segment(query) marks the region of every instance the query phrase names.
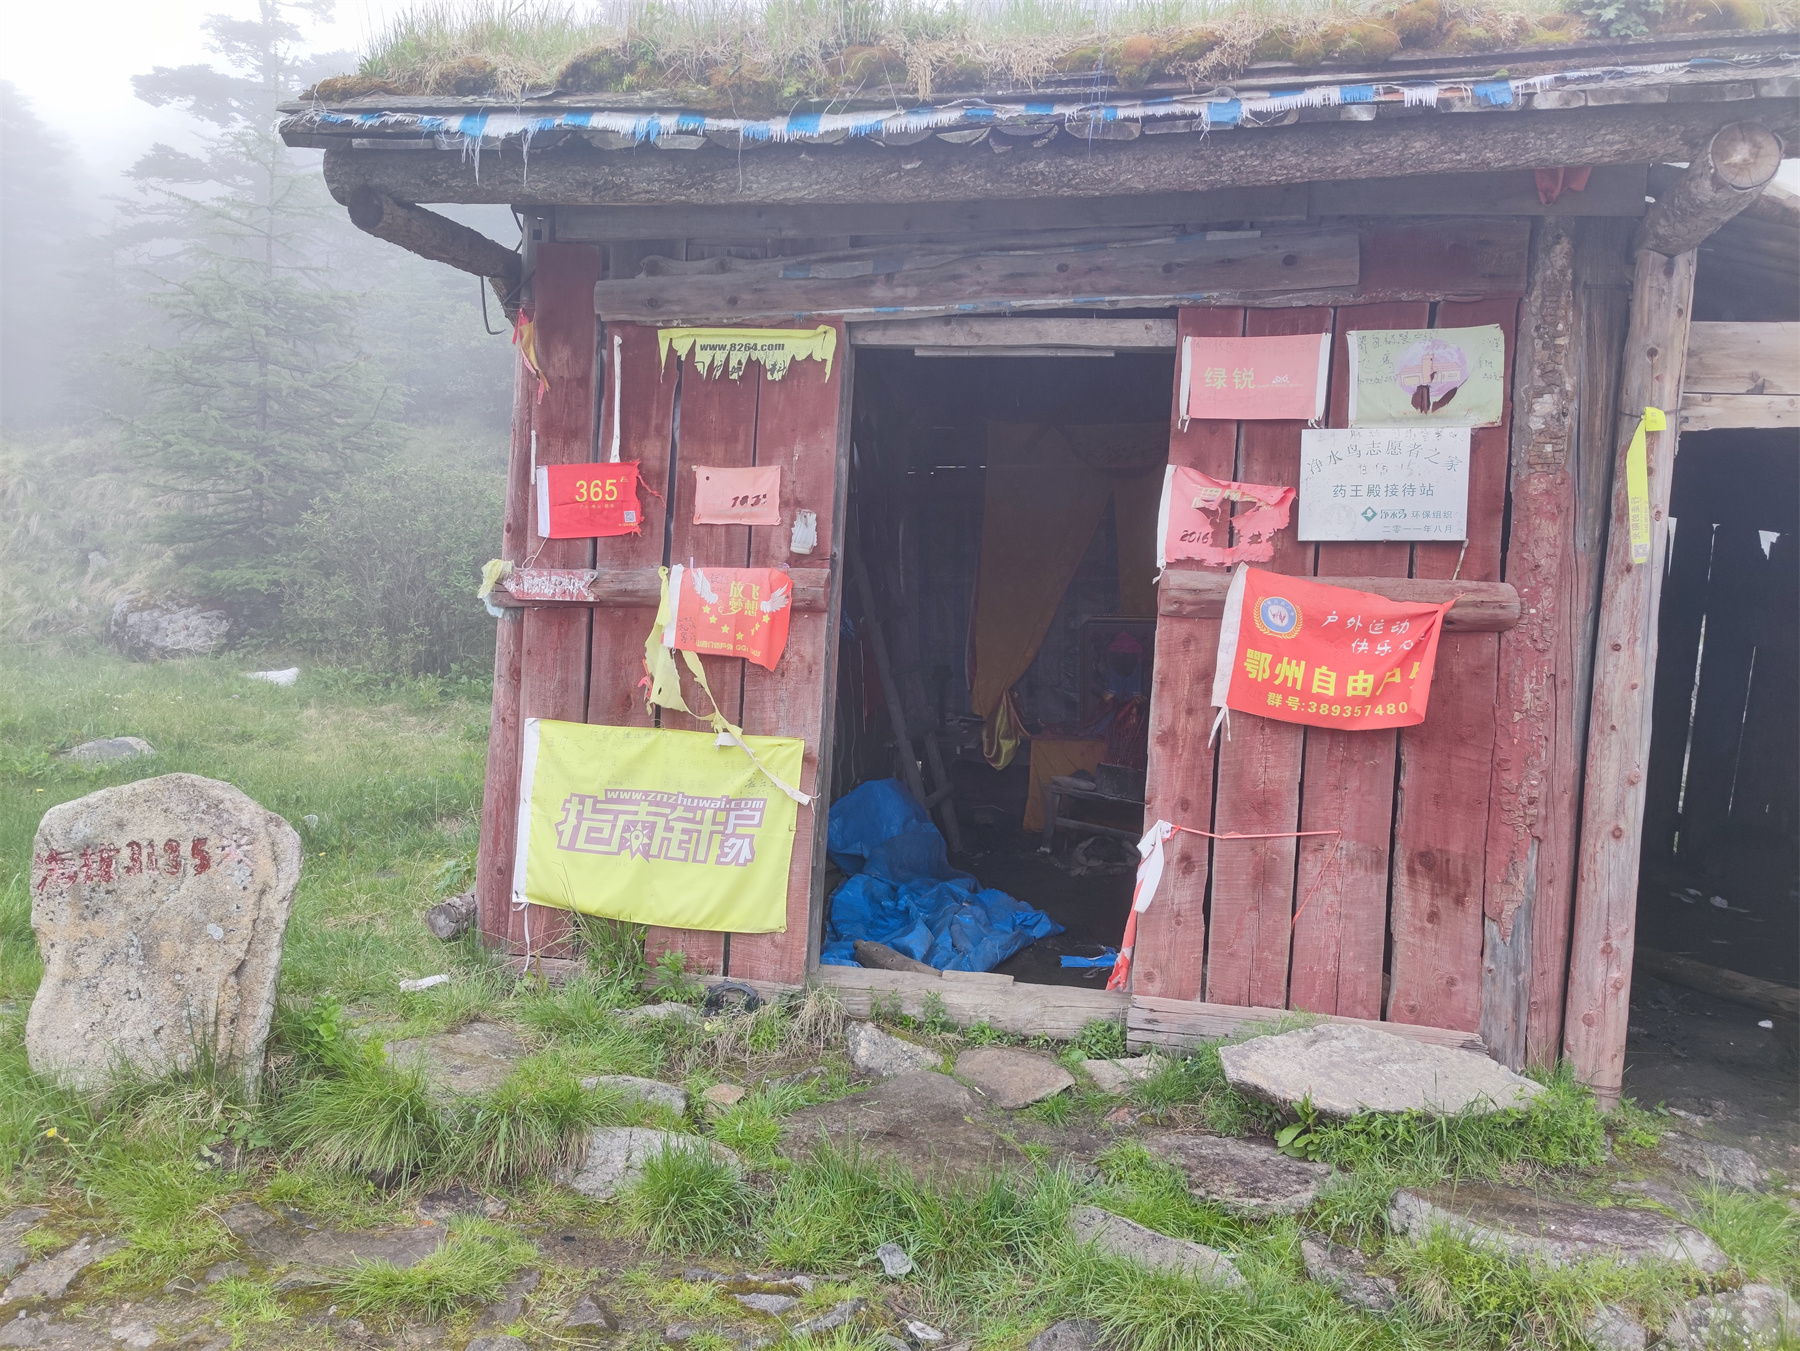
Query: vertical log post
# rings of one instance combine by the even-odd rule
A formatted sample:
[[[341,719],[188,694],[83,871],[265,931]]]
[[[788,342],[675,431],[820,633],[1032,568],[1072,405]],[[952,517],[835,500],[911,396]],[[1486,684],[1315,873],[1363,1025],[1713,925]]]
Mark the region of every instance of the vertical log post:
[[[1569,462],[1574,442],[1578,352],[1575,225],[1570,219],[1548,218],[1536,233],[1520,325],[1514,375],[1511,460],[1512,525],[1504,578],[1520,591],[1521,622],[1499,637],[1498,720],[1490,792],[1486,859],[1481,1034],[1491,1057],[1516,1070],[1526,1062],[1529,1014],[1534,984],[1534,929],[1540,904],[1552,924],[1566,909],[1572,886],[1576,789],[1577,686],[1574,657],[1580,624],[1574,604],[1576,481]]]
[[[1667,515],[1676,442],[1675,424],[1687,339],[1695,269],[1693,250],[1671,257],[1646,249],[1637,256],[1617,415],[1614,483],[1593,679],[1564,1045],[1578,1079],[1592,1087],[1605,1110],[1615,1106],[1621,1092],[1635,928],[1636,896],[1656,648],[1656,622],[1667,536]],[[1646,564],[1632,565],[1624,456],[1645,407],[1662,408],[1670,417],[1668,430],[1647,434],[1652,555]]]

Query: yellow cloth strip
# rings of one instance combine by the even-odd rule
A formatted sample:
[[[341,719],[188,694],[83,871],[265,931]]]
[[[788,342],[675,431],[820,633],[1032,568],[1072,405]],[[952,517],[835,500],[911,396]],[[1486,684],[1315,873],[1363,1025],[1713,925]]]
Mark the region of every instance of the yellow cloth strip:
[[[1651,520],[1648,485],[1646,431],[1666,431],[1666,416],[1662,410],[1647,406],[1627,448],[1626,465],[1626,481],[1632,565],[1646,564],[1651,558]]]
[[[679,358],[691,358],[698,373],[709,378],[722,368],[730,379],[738,379],[751,359],[761,363],[769,380],[781,380],[792,361],[809,358],[823,361],[828,379],[837,341],[837,330],[828,324],[811,330],[740,328],[675,328],[658,330],[660,359],[665,368],[671,348]]]

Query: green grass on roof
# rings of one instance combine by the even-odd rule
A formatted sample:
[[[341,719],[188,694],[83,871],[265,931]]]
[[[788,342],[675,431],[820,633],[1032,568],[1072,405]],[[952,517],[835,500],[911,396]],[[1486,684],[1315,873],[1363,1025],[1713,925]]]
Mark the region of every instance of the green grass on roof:
[[[1581,38],[1793,26],[1800,0],[940,0],[617,0],[584,6],[504,0],[426,0],[392,21],[363,58],[358,73],[326,80],[313,92],[326,101],[377,93],[515,97],[528,93],[668,93],[690,106],[748,114],[776,112],[820,101],[899,102],[1099,76],[1124,89],[1174,81],[1198,88],[1233,77],[1255,60],[1369,69],[1405,50],[1471,53]]]

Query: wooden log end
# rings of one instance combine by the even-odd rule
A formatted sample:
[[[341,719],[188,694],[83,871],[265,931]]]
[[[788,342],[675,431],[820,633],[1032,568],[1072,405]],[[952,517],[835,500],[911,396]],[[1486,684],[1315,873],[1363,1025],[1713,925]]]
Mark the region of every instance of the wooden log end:
[[[475,922],[477,908],[475,890],[471,890],[434,905],[425,912],[424,923],[433,936],[443,941],[452,941],[468,931]]]

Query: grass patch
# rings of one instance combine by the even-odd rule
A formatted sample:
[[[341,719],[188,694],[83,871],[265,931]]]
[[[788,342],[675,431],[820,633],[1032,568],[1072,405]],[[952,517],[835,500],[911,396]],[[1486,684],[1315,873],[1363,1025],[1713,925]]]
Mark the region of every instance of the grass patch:
[[[657,1251],[705,1253],[726,1248],[735,1239],[734,1253],[746,1248],[744,1226],[752,1204],[752,1195],[739,1170],[703,1147],[667,1147],[647,1163],[641,1175],[622,1195],[624,1227]]]
[[[1760,1195],[1708,1184],[1696,1190],[1692,1212],[1686,1217],[1726,1252],[1748,1280],[1773,1282],[1792,1290],[1800,1286],[1800,1222],[1789,1201],[1779,1195]]]
[[[438,1172],[451,1141],[445,1119],[432,1099],[422,1070],[416,1066],[397,1068],[378,1058],[379,1046],[371,1045],[371,1054],[349,1064],[342,1074],[314,1079],[291,1092],[276,1113],[272,1126],[286,1148],[319,1168],[363,1174],[386,1184],[403,1184]]]
[[[289,1320],[290,1316],[270,1282],[248,1278],[232,1277],[217,1282],[207,1289],[206,1296],[214,1306],[218,1323],[229,1334],[232,1346],[237,1346],[258,1331]]]
[[[482,1220],[454,1220],[443,1247],[405,1269],[386,1262],[364,1262],[327,1286],[336,1303],[354,1315],[409,1315],[431,1320],[441,1318],[464,1304],[495,1302],[507,1282],[538,1255],[534,1247],[505,1227]]]

